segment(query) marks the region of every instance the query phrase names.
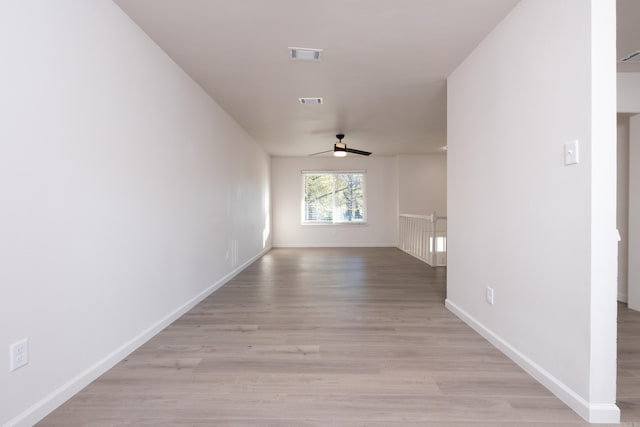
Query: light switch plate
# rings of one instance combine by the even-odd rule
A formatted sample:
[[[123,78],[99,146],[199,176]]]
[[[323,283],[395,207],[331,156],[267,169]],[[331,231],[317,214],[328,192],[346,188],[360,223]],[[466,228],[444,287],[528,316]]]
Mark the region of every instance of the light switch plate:
[[[578,140],[572,140],[574,141],[569,141],[564,144],[565,154],[565,165],[571,165],[579,163],[579,144]]]

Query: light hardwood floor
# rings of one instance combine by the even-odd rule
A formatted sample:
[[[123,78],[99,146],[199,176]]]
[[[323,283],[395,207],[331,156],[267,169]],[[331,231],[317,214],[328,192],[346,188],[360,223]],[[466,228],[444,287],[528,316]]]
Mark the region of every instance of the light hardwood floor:
[[[617,391],[617,404],[621,411],[621,420],[636,426],[640,426],[640,312],[630,310],[623,304],[619,303],[618,310],[618,360]]]
[[[41,426],[163,425],[168,426],[480,426],[584,426],[582,419],[462,322],[444,308],[446,270],[432,268],[394,248],[337,249],[275,249],[269,253],[43,420]],[[621,307],[620,390],[623,421],[640,420],[640,346],[640,316]]]

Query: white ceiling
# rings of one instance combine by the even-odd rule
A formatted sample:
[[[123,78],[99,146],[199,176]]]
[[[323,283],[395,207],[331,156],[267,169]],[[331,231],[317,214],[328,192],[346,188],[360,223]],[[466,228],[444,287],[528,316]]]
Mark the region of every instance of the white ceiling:
[[[371,151],[376,155],[410,154],[439,152],[446,143],[446,78],[514,6],[517,0],[236,0],[114,0],[160,47],[196,81],[270,154],[276,156],[305,156],[311,153],[332,149],[336,133],[345,133],[348,147]],[[288,47],[324,48],[323,60],[318,63],[290,61]],[[324,97],[324,105],[300,105],[298,97]],[[639,0],[618,0],[637,8]]]

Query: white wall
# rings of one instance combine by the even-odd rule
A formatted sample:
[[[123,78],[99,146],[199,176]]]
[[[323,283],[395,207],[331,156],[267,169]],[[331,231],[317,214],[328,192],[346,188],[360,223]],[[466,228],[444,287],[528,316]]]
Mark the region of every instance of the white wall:
[[[277,247],[326,247],[397,246],[397,182],[396,159],[392,157],[366,157],[353,155],[344,158],[320,157],[299,158],[274,157],[271,164],[272,176],[273,224],[273,245]],[[367,224],[339,225],[301,225],[302,170],[342,170],[366,169],[366,186]]]
[[[617,422],[620,413],[615,405],[616,355],[616,308],[615,161],[615,2],[604,0],[575,0],[557,1],[522,0],[448,79],[448,271],[447,306],[533,375],[581,415],[592,421]],[[578,139],[580,143],[580,164],[564,166],[563,146],[566,141]],[[485,289],[489,286],[495,289],[495,305],[485,303]]]
[[[622,113],[640,113],[640,73],[617,73],[617,112]]]
[[[636,261],[640,259],[640,115],[635,115],[629,118],[629,180],[628,243],[628,255],[629,259],[628,278],[628,300],[629,308],[636,310],[640,310],[640,264]]]
[[[618,301],[627,302],[628,296],[628,244],[629,191],[629,115],[619,114],[617,120],[617,212],[617,227],[621,237],[618,247]]]
[[[617,73],[617,95],[618,113],[636,114],[631,120],[627,114],[623,123],[626,139],[628,160],[626,165],[628,169],[628,200],[627,233],[622,235],[624,240],[626,237],[627,260],[636,260],[640,255],[640,198],[639,194],[640,170],[640,116],[636,116],[640,112],[640,73]],[[625,291],[629,308],[640,310],[640,264],[629,261],[626,273],[622,272],[618,274],[626,277],[627,281]]]
[[[446,216],[446,153],[429,155],[397,155],[398,169],[398,186],[399,212],[405,214],[416,214],[425,215],[436,211],[439,216]]]
[[[269,159],[249,136],[110,1],[35,0],[0,2],[0,117],[0,260],[0,354],[7,354],[10,343],[28,337],[30,344],[30,364],[11,373],[5,357],[0,372],[0,423],[31,425],[230,277],[269,246]]]

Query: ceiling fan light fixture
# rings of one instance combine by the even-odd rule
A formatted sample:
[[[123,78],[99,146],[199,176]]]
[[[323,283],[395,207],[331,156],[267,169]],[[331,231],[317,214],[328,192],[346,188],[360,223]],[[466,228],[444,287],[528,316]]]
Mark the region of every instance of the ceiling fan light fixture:
[[[334,147],[333,150],[328,150],[315,153],[308,155],[313,156],[321,154],[328,153],[333,151],[333,155],[336,157],[345,157],[349,153],[367,156],[371,155],[372,153],[367,151],[351,148],[347,148],[346,144],[341,141],[346,136],[343,134],[337,134],[336,137],[339,142],[334,143]]]
[[[307,48],[289,47],[290,59],[298,61],[321,61],[322,57],[323,49]]]
[[[623,58],[619,59],[618,62],[620,62],[635,63],[640,62],[640,50],[634,52],[629,54]]]

